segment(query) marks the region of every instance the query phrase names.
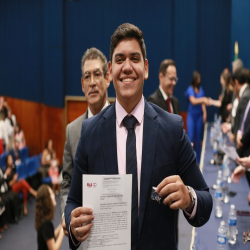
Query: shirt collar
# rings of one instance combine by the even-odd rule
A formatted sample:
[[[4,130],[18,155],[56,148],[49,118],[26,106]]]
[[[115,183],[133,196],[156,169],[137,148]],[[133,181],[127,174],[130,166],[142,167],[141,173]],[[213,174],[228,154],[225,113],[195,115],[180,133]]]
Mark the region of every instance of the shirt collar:
[[[242,97],[244,91],[248,85],[248,84],[245,83],[241,88],[239,92],[239,97]]]
[[[93,115],[89,107],[88,108],[88,118],[91,118]],[[102,110],[108,106],[109,104],[109,103],[107,100],[105,104],[102,109]]]
[[[165,101],[169,98],[162,88],[161,87],[159,84],[159,88],[162,94]]]
[[[118,124],[121,128],[122,125],[122,122],[124,118],[128,115],[132,115],[136,118],[139,124],[141,124],[143,120],[144,114],[144,109],[145,103],[143,95],[142,97],[131,113],[129,114],[126,111],[121,105],[117,99],[116,100],[116,104],[115,108],[116,112],[116,117]]]

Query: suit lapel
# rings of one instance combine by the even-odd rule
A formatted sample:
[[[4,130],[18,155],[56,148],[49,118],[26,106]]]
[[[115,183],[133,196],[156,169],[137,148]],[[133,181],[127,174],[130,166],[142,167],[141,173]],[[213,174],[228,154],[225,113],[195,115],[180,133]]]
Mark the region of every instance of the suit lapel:
[[[178,114],[176,106],[176,103],[174,98],[171,98],[171,103],[173,108],[173,112],[174,114]]]
[[[157,137],[159,124],[155,119],[157,116],[157,114],[153,108],[145,101],[144,123],[143,132],[143,138],[142,159],[141,172],[140,201],[139,224],[139,236],[141,231],[146,207],[147,199],[149,198],[152,186],[150,186],[153,166],[154,164],[155,153]]]
[[[105,162],[106,174],[110,175],[113,174],[118,174],[118,169],[117,152],[116,131],[116,121],[115,106],[115,102],[103,115],[104,120],[103,121],[101,125],[102,144],[104,155]]]
[[[157,90],[157,94],[161,104],[160,103],[161,106],[159,107],[161,107],[165,110],[169,112],[168,106],[165,100],[164,99],[162,94],[159,88]]]

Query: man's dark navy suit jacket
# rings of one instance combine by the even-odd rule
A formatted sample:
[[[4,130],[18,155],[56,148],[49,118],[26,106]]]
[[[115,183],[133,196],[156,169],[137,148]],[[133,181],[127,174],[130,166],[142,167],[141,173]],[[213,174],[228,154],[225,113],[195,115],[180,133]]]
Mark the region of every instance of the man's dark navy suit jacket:
[[[183,122],[180,116],[168,113],[157,106],[153,104],[149,103],[145,100],[143,139],[141,174],[140,201],[139,214],[139,249],[144,250],[155,250],[168,249],[173,250],[177,249],[175,233],[175,211],[161,203],[151,200],[151,192],[152,186],[156,186],[165,178],[172,175],[179,175],[185,184],[193,187],[197,195],[197,210],[195,218],[191,220],[184,214],[189,223],[193,226],[198,227],[204,225],[209,219],[212,208],[212,198],[198,166],[196,162],[196,158],[195,153],[187,136],[183,128]],[[82,127],[81,135],[76,154],[72,181],[65,211],[65,215],[67,228],[69,228],[72,210],[82,205],[82,174],[92,174],[105,175],[118,174],[118,168],[116,140],[116,121],[115,104],[108,107],[94,117],[84,121]],[[76,249],[71,240],[69,235],[69,243],[72,249]]]

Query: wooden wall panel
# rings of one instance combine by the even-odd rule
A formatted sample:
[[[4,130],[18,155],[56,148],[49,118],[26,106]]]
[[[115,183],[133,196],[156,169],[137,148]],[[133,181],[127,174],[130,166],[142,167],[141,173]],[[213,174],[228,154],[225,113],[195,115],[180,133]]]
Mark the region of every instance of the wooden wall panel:
[[[57,158],[59,159],[61,164],[62,164],[63,155],[63,151],[65,142],[65,134],[64,113],[64,109],[60,108],[50,107],[42,104],[41,106],[42,114],[42,139],[41,137],[42,148],[44,148],[48,139],[52,139],[54,148],[57,154]]]
[[[5,97],[14,114],[16,115],[17,122],[20,123],[25,135],[27,145],[29,149],[30,156],[40,154],[43,150],[47,141],[50,137],[53,140],[58,159],[60,160],[60,165],[62,162],[63,150],[65,139],[64,109],[51,107],[38,103],[9,97]]]
[[[40,154],[43,150],[48,139],[53,139],[54,147],[61,165],[62,164],[63,152],[65,141],[65,129],[67,124],[71,122],[84,113],[87,109],[87,103],[85,97],[65,97],[65,110],[61,108],[50,107],[43,104],[38,103],[9,97],[5,97],[14,114],[16,115],[17,120],[20,124],[25,134],[26,142],[30,152],[30,156]],[[180,112],[184,122],[184,128],[186,131],[186,120],[187,112]],[[110,103],[113,103],[115,99],[113,98],[109,98]]]
[[[85,113],[88,107],[88,104],[85,99],[85,101],[80,101],[74,100],[76,101],[68,101],[67,106],[67,124],[73,121],[80,116]]]
[[[66,111],[65,118],[66,116],[65,123],[66,125],[73,121],[80,116],[85,113],[88,107],[88,104],[85,97],[77,96],[66,96],[65,101],[65,113]],[[115,100],[116,99],[111,97],[107,99],[111,104],[114,103]]]

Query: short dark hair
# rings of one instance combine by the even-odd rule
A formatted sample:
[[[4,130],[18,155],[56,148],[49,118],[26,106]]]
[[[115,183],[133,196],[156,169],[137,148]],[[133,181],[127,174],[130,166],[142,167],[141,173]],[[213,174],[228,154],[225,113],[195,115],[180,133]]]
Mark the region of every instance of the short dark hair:
[[[111,38],[110,49],[110,60],[112,63],[112,59],[113,53],[117,45],[122,39],[127,38],[135,38],[138,42],[140,46],[142,53],[144,61],[145,61],[147,56],[146,53],[146,47],[143,35],[143,32],[136,26],[132,24],[128,23],[123,23],[125,24],[122,24],[116,29]]]
[[[163,60],[161,64],[159,69],[159,73],[161,73],[165,76],[167,68],[170,66],[175,66],[175,64],[174,60],[170,59],[166,59],[164,60]]]
[[[83,68],[86,61],[87,60],[91,60],[100,59],[102,63],[102,68],[104,76],[105,77],[108,71],[107,59],[105,55],[99,50],[98,49],[93,47],[94,48],[87,49],[82,58],[81,63],[81,72]]]
[[[238,69],[234,72],[233,77],[233,81],[238,80],[238,82],[241,84],[239,85],[243,85],[243,84],[248,82],[248,70],[244,68],[239,68],[241,69]]]
[[[246,77],[246,83],[250,84],[250,70],[249,69],[245,69]]]

